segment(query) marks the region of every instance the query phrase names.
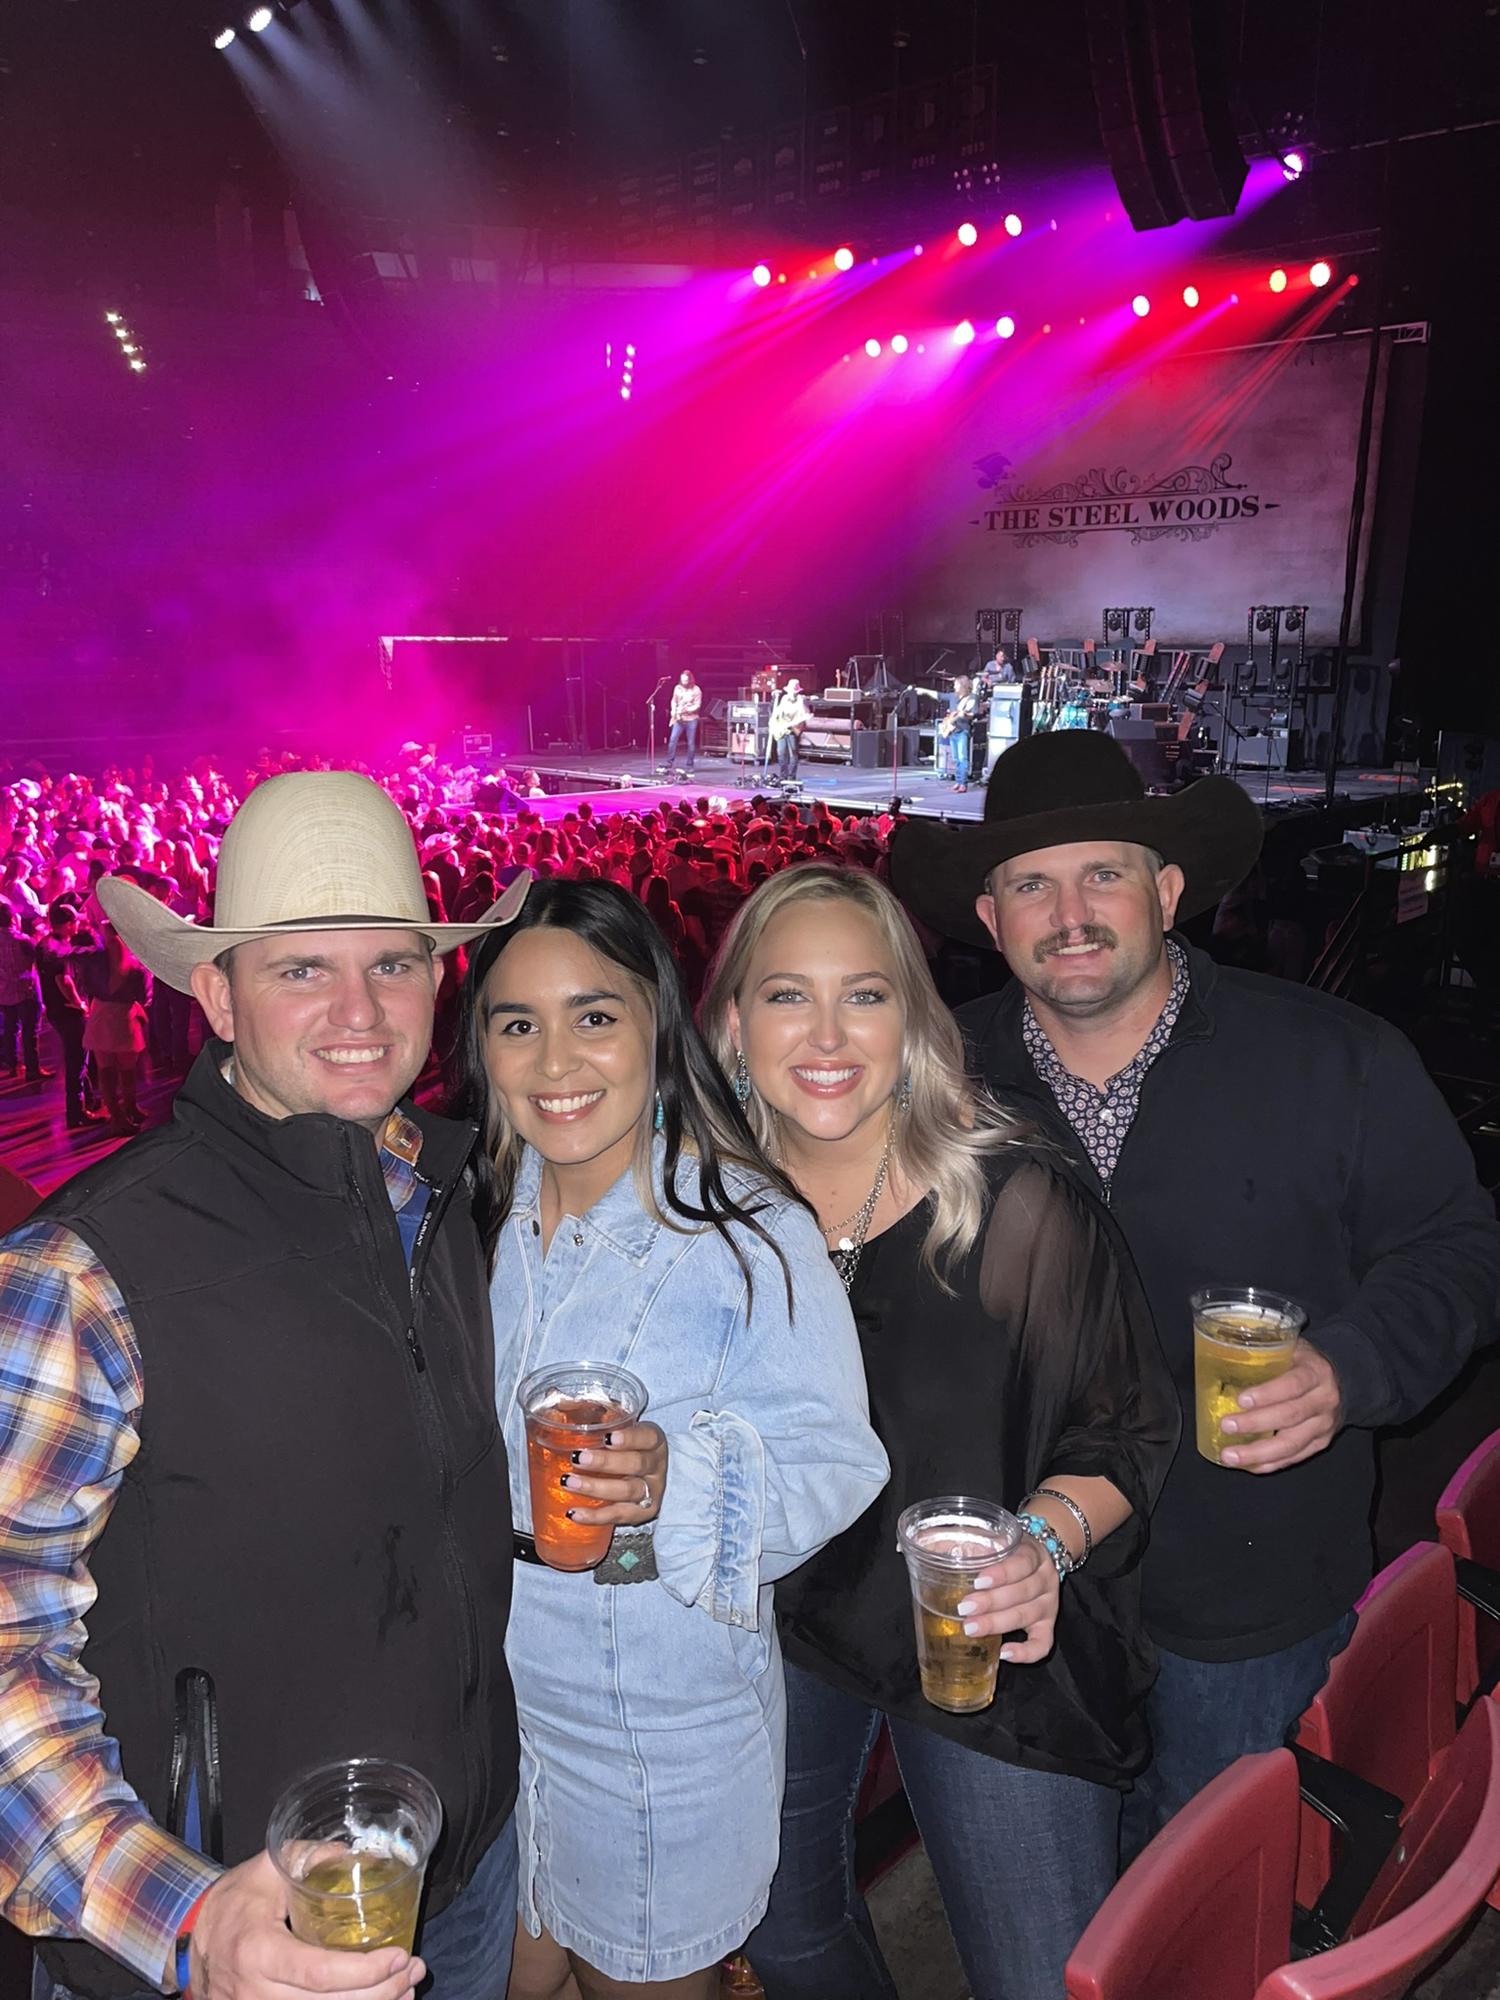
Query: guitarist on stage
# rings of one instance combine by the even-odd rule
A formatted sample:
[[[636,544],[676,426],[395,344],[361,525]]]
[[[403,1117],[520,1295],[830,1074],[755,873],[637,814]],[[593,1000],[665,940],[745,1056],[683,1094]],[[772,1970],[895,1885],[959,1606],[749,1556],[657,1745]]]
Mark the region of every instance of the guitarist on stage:
[[[967,793],[971,764],[972,734],[978,704],[972,679],[967,674],[955,677],[953,708],[938,724],[939,736],[947,742],[951,756],[956,793]]]
[[[802,695],[799,681],[794,678],[788,681],[774,705],[769,722],[767,762],[775,758],[782,781],[795,780],[797,775],[800,739],[803,731],[812,718],[810,709]]]

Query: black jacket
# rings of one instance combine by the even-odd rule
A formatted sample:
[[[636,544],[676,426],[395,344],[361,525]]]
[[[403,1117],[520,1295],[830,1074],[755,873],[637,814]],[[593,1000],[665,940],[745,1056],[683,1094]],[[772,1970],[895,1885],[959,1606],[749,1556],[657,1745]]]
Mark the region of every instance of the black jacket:
[[[301,1768],[350,1755],[390,1756],[422,1770],[441,1794],[446,1825],[428,1874],[428,1914],[452,1900],[510,1813],[517,1781],[514,1706],[503,1653],[512,1565],[507,1461],[494,1405],[493,1347],[485,1269],[467,1198],[473,1130],[402,1107],[424,1134],[417,1172],[431,1187],[410,1272],[374,1145],[361,1127],[318,1114],[271,1121],[241,1099],[219,1073],[225,1050],[209,1046],[177,1096],[172,1122],[72,1180],[41,1212],[87,1242],[122,1292],[142,1356],[141,1442],[89,1564],[97,1589],[81,1664],[98,1678],[108,1734],[119,1742],[124,1774],[159,1824],[173,1826],[187,1732],[216,1734],[223,1860],[232,1865],[260,1850],[276,1796]],[[40,1950],[56,1976],[81,1996],[138,1991],[141,1980],[88,1945],[45,1943]]]
[[[1500,1296],[1500,1229],[1455,1122],[1406,1039],[1371,1014],[1292,983],[1223,968],[1190,947],[1191,988],[1167,1048],[1151,1067],[1112,1183],[1110,1205],[1134,1256],[1183,1405],[1185,1432],[1155,1515],[1143,1574],[1148,1630],[1168,1650],[1209,1661],[1254,1657],[1286,1647],[1333,1622],[1350,1608],[1371,1575],[1372,1428],[1413,1417],[1453,1378],[1474,1346],[1493,1337]],[[1212,1283],[1256,1283],[1297,1297],[1309,1310],[1308,1337],[1335,1364],[1344,1397],[1345,1426],[1327,1450],[1305,1463],[1264,1477],[1211,1465],[1194,1450],[1190,1293]],[[1015,981],[959,1013],[978,1068],[997,1096],[1026,1109],[1065,1144],[1087,1186],[1099,1192],[1098,1178],[1026,1054],[1021,1031],[1024,992]]]

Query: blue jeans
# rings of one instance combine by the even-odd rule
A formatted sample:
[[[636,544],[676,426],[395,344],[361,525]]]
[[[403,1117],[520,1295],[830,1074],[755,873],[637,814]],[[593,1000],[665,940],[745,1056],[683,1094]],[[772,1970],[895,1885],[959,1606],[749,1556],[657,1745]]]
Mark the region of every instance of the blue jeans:
[[[667,755],[667,763],[670,768],[675,766],[679,743],[686,742],[686,770],[691,775],[695,764],[699,723],[698,717],[689,720],[673,723],[670,728]]]
[[[970,729],[958,729],[952,735],[950,740],[953,774],[957,785],[968,785],[970,774],[972,738]]]
[[[1153,1760],[1125,1800],[1122,1821],[1122,1862],[1126,1866],[1183,1805],[1241,1755],[1278,1748],[1327,1678],[1331,1659],[1349,1643],[1357,1617],[1352,1610],[1336,1623],[1280,1651],[1252,1659],[1206,1663],[1159,1649],[1159,1675],[1148,1701],[1148,1717],[1154,1748]]]
[[[939,1887],[973,2000],[1061,2000],[1065,1957],[1114,1883],[1120,1795],[1084,1780],[1023,1769],[969,1750],[919,1725],[893,1719],[891,1729],[901,1777]],[[882,1719],[880,1713],[788,1663],[787,1780],[780,1861],[766,1915],[744,1947],[771,2000],[898,2000],[854,1874],[853,1810],[862,1775]]]
[[[468,1885],[450,1906],[421,1927],[416,1949],[428,1967],[428,1977],[419,1989],[419,2000],[504,2000],[509,1979],[517,1910],[518,1866],[514,1821],[509,1819],[480,1861]],[[32,2000],[76,2000],[69,1988],[51,1982],[39,1959],[34,1964]],[[156,1989],[144,1989],[132,2000],[161,2000]]]

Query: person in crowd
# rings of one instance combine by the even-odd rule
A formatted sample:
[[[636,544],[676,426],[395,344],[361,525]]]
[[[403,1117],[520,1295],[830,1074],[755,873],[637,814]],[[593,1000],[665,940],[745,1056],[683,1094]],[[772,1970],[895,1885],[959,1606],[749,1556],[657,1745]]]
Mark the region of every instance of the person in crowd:
[[[703,696],[702,689],[690,671],[683,669],[672,691],[669,715],[669,734],[665,776],[675,779],[678,749],[685,745],[686,752],[685,771],[688,776],[694,775]]]
[[[516,893],[472,927],[428,923],[413,842],[394,802],[363,777],[335,772],[282,775],[257,786],[226,832],[215,927],[186,922],[124,877],[99,884],[106,915],[147,969],[195,993],[215,1032],[176,1099],[172,1120],[68,1184],[0,1245],[1,1418],[7,1443],[0,1520],[0,1875],[3,1916],[38,1939],[37,2000],[118,2000],[167,1990],[261,1999],[400,2000],[430,1973],[432,2000],[503,2000],[515,1908],[516,1723],[502,1647],[511,1585],[506,1452],[487,1393],[494,1360],[483,1260],[466,1193],[473,1131],[414,1109],[405,1095],[427,1052],[441,954],[513,917]],[[395,1947],[357,1955],[301,1943],[286,1929],[287,1893],[261,1843],[277,1793],[306,1767],[351,1753],[392,1756],[422,1769],[442,1798],[446,1827],[428,1871],[420,1958]],[[172,1832],[199,1821],[199,1846]]]
[[[1150,798],[1123,749],[1099,734],[1072,732],[1034,737],[1006,753],[990,778],[982,823],[962,828],[904,825],[892,845],[893,886],[912,910],[943,935],[998,948],[1015,978],[1001,993],[969,1004],[959,1017],[988,1086],[1053,1132],[1093,1195],[1109,1204],[1139,1267],[1178,1390],[1188,1433],[1163,1490],[1143,1571],[1147,1623],[1162,1664],[1148,1707],[1155,1756],[1125,1805],[1127,1857],[1237,1755],[1276,1747],[1316,1692],[1354,1627],[1354,1606],[1370,1575],[1374,1429],[1417,1415],[1494,1331],[1500,1288],[1500,1230],[1456,1124],[1405,1038],[1374,1016],[1322,993],[1216,964],[1173,930],[1178,921],[1213,908],[1254,866],[1261,836],[1259,811],[1232,779],[1206,778],[1172,797]],[[1222,1284],[1250,1284],[1292,1297],[1309,1315],[1290,1370],[1238,1397],[1220,1464],[1193,1449],[1192,1294]]]
[[[82,1040],[95,1065],[100,1093],[112,1136],[131,1137],[145,1122],[137,1103],[138,1072],[147,1043],[147,1024],[152,991],[151,977],[126,948],[114,928],[106,927],[102,947],[75,960],[76,982],[89,1007]]]
[[[73,976],[78,957],[97,948],[93,934],[80,930],[77,904],[71,896],[61,896],[49,904],[46,934],[37,942],[35,962],[43,1011],[61,1046],[63,1097],[66,1127],[75,1131],[103,1121],[104,1113],[85,1104],[85,1084],[87,1007]]]
[[[788,1183],[760,1157],[729,1089],[694,1028],[674,965],[647,910],[614,884],[555,881],[535,885],[516,924],[475,951],[467,983],[467,1108],[485,1131],[479,1213],[492,1268],[497,1406],[512,1455],[512,1504],[517,1524],[534,1522],[517,1385],[536,1368],[588,1359],[624,1365],[647,1386],[653,1423],[614,1433],[615,1453],[583,1451],[560,1484],[616,1529],[615,1546],[593,1577],[544,1567],[529,1536],[517,1534],[516,1609],[508,1645],[521,1725],[521,1903],[511,2000],[650,1994],[665,2000],[712,2000],[720,1958],[740,1944],[762,1914],[777,1854],[785,1708],[770,1589],[863,1511],[887,1477],[886,1457],[870,1428],[854,1325],[811,1216]],[[618,1468],[634,1475],[622,1504]]]
[[[0,1077],[14,1077],[20,1064],[28,1081],[42,1081],[53,1073],[40,1064],[37,1034],[42,1009],[34,946],[21,929],[12,905],[0,901]]]
[[[959,1031],[938,997],[904,914],[888,890],[863,871],[808,865],[776,875],[747,904],[727,935],[703,1009],[704,1028],[763,1144],[814,1207],[860,1331],[875,1426],[892,1460],[892,1481],[859,1520],[777,1589],[788,1682],[788,1769],[781,1858],[767,1915],[746,1948],[770,2000],[894,2000],[895,1991],[853,1877],[853,1805],[881,1717],[888,1720],[904,1786],[933,1865],[974,2000],[1055,2000],[1067,1954],[1115,1879],[1121,1794],[1147,1758],[1143,1703],[1154,1669],[1140,1614],[1139,1567],[1147,1516],[1178,1439],[1177,1405],[1138,1284],[1103,1208],[1068,1177],[1060,1157],[967,1081]],[[980,1495],[1016,1512],[1025,1528],[1018,1550],[988,1570],[962,1611],[973,1636],[1007,1636],[994,1703],[965,1717],[933,1707],[921,1693],[897,1522],[908,1504],[948,1493]]]

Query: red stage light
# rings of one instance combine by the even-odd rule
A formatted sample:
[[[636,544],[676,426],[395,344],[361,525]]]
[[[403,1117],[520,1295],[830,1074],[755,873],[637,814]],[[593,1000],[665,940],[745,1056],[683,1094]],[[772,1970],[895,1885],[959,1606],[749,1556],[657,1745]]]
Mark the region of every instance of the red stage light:
[[[847,246],[842,246],[834,252],[833,261],[836,269],[842,272],[851,269],[855,260],[853,250]]]
[[[898,333],[892,337],[890,345],[893,352],[899,355],[907,353],[909,345],[908,338],[903,334]]]
[[[1271,271],[1268,282],[1270,290],[1274,293],[1279,294],[1285,291],[1288,283],[1287,272],[1279,267]]]
[[[958,242],[965,247],[972,247],[978,240],[978,231],[976,225],[966,221],[959,226],[956,233]]]
[[[1010,339],[1016,331],[1016,323],[1013,317],[1009,315],[1002,315],[996,321],[996,333],[1000,339]]]
[[[1191,284],[1184,288],[1182,295],[1184,305],[1190,308],[1196,308],[1200,302],[1200,294],[1197,288]]]
[[[1007,234],[1013,238],[1020,236],[1023,229],[1023,223],[1018,214],[1011,212],[1005,216],[1003,226]]]
[[[975,329],[971,321],[964,319],[954,328],[952,336],[953,343],[960,346],[972,343],[975,337]]]
[[[867,356],[874,358],[878,357],[882,351],[881,342],[872,336],[864,344],[864,350]]]
[[[1150,311],[1150,300],[1143,294],[1136,294],[1131,303],[1133,313],[1138,317],[1145,317]]]
[[[1315,288],[1323,288],[1329,283],[1333,274],[1330,264],[1324,260],[1318,260],[1311,265],[1308,274],[1310,284]]]
[[[766,287],[771,283],[772,275],[770,268],[765,263],[759,263],[753,269],[751,274],[754,284],[758,287]]]

